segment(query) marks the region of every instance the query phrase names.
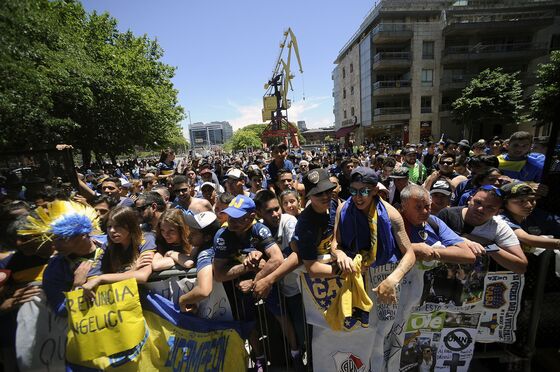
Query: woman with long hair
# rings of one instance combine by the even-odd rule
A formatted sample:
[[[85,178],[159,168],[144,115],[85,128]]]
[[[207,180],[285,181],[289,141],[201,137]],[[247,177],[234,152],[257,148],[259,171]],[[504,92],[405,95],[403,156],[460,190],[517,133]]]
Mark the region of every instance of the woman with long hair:
[[[107,223],[107,241],[101,267],[102,275],[90,278],[83,286],[86,296],[90,293],[92,289],[101,284],[112,283],[132,278],[136,279],[138,283],[146,283],[152,272],[152,261],[156,247],[154,234],[142,232],[138,223],[138,219],[137,212],[130,207],[122,206],[118,206],[109,212]]]
[[[189,230],[185,220],[184,213],[179,209],[167,209],[160,217],[156,229],[156,237],[157,251],[154,255],[152,266],[153,271],[160,271],[168,269],[172,267],[176,264],[188,269],[194,266],[193,260],[191,259],[192,247],[188,240],[189,234]]]

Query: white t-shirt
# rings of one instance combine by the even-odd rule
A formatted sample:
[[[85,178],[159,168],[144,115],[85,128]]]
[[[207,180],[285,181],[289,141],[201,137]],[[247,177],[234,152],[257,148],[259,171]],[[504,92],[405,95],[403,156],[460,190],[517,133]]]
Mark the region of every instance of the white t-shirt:
[[[496,244],[501,248],[505,248],[517,245],[520,245],[519,241],[514,232],[505,222],[495,215],[493,218],[482,225],[475,227],[469,235],[480,237]]]
[[[297,222],[296,217],[288,214],[282,214],[279,227],[275,237],[278,244],[283,252],[290,250],[289,246],[293,236]],[[284,277],[280,283],[280,287],[282,292],[285,296],[290,297],[300,293],[298,282],[298,274],[295,272],[291,272]]]

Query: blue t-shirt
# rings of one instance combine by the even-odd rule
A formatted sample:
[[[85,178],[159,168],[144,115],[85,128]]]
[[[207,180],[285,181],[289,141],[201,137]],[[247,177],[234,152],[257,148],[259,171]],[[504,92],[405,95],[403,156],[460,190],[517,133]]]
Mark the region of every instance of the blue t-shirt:
[[[506,210],[501,215],[502,219],[514,230],[521,229],[532,235],[551,235],[555,238],[560,238],[560,216],[549,213],[541,209],[537,208],[523,221],[521,223],[517,223]]]
[[[420,243],[424,242],[430,246],[439,241],[445,247],[454,245],[465,240],[459,236],[445,224],[442,220],[435,216],[431,215],[430,217],[437,225],[439,230],[437,234],[429,223],[427,223],[423,226],[414,226],[408,225],[409,229],[407,229],[411,243]],[[427,233],[427,237],[424,241],[423,236],[422,229]]]
[[[292,172],[292,175],[294,172],[294,168],[293,163],[289,160],[285,159],[283,164],[281,168],[277,167],[274,160],[267,166],[268,176],[267,181],[268,185],[272,184],[277,181],[278,176],[278,172],[280,169],[284,169],[288,170]]]
[[[336,210],[338,206],[337,201],[331,200],[330,204],[329,213],[318,214],[309,204],[299,216],[295,229],[294,235],[292,239],[296,244],[299,252],[299,256],[304,260],[317,260],[318,256],[323,255],[330,254],[330,247],[333,237],[334,223],[336,215]]]
[[[77,257],[56,255],[51,258],[43,275],[43,289],[47,297],[47,302],[57,316],[67,316],[66,303],[64,292],[71,291],[74,280],[74,271],[83,261],[90,260],[94,263],[87,276],[88,278],[102,274],[101,267],[102,259],[104,255],[106,245],[94,239],[93,239],[97,247],[95,251],[85,256]]]
[[[216,234],[214,238],[214,244],[215,258],[223,258],[242,263],[242,255],[245,255],[252,251],[258,250],[264,253],[269,248],[276,244],[270,229],[260,222],[256,222],[251,227],[241,238],[231,231],[226,227],[221,228]]]
[[[204,268],[212,264],[215,253],[214,249],[211,245],[210,247],[204,248],[203,249],[203,250],[199,252],[197,256],[196,267],[196,272],[198,273]]]
[[[156,167],[159,172],[159,174],[163,175],[167,175],[172,174],[175,168],[175,162],[173,161],[169,164],[162,162],[158,163]]]

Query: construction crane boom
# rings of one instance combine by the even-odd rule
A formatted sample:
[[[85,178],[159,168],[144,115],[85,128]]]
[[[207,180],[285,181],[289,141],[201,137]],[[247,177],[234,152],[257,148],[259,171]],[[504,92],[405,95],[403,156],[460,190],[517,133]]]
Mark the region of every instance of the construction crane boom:
[[[270,121],[262,136],[263,143],[266,143],[264,138],[277,137],[284,137],[288,146],[291,144],[286,135],[296,147],[300,145],[297,136],[297,127],[288,121],[287,112],[291,104],[287,96],[289,90],[293,90],[292,81],[294,76],[291,72],[292,49],[297,59],[300,75],[303,70],[296,37],[290,27],[283,33],[283,39],[280,44],[280,50],[272,72],[272,76],[265,85],[265,93],[263,99],[263,106],[262,113],[263,121]]]

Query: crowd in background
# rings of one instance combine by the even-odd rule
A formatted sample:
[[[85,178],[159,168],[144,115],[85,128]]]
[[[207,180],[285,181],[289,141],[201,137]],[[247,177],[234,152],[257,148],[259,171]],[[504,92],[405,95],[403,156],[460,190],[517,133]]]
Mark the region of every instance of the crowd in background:
[[[197,288],[174,299],[180,311],[197,314],[197,304],[210,295],[214,281],[223,283],[230,302],[244,302],[244,312],[234,310],[235,319],[254,320],[254,298],[264,298],[267,310],[275,316],[288,342],[295,368],[303,368],[304,325],[300,292],[293,271],[302,267],[315,277],[357,272],[356,255],[361,254],[361,265],[378,265],[389,262],[408,262],[378,288],[379,301],[394,302],[394,287],[415,261],[473,262],[479,256],[488,254],[497,266],[523,274],[528,262],[523,252],[533,247],[560,249],[560,217],[537,207],[537,201],[550,191],[542,182],[548,138],[534,138],[527,132],[516,132],[508,139],[444,141],[415,144],[388,144],[373,142],[347,149],[331,146],[313,150],[289,149],[281,143],[266,150],[234,154],[210,153],[204,156],[194,152],[179,159],[171,149],[162,151],[160,159],[133,159],[114,164],[93,164],[77,167],[78,189],[69,182],[40,180],[26,184],[13,182],[9,172],[1,177],[0,256],[0,309],[2,350],[13,348],[16,308],[44,291],[53,311],[64,317],[66,310],[63,292],[79,288],[92,295],[98,285],[133,278],[144,284],[156,273],[175,267],[196,271]],[[31,217],[36,218],[58,201],[71,201],[96,210],[100,227],[84,233],[62,231],[46,242],[25,232]],[[264,370],[263,353],[254,332],[250,338],[256,370]],[[549,171],[560,171],[560,162],[555,158]],[[279,311],[281,297],[288,311]]]

